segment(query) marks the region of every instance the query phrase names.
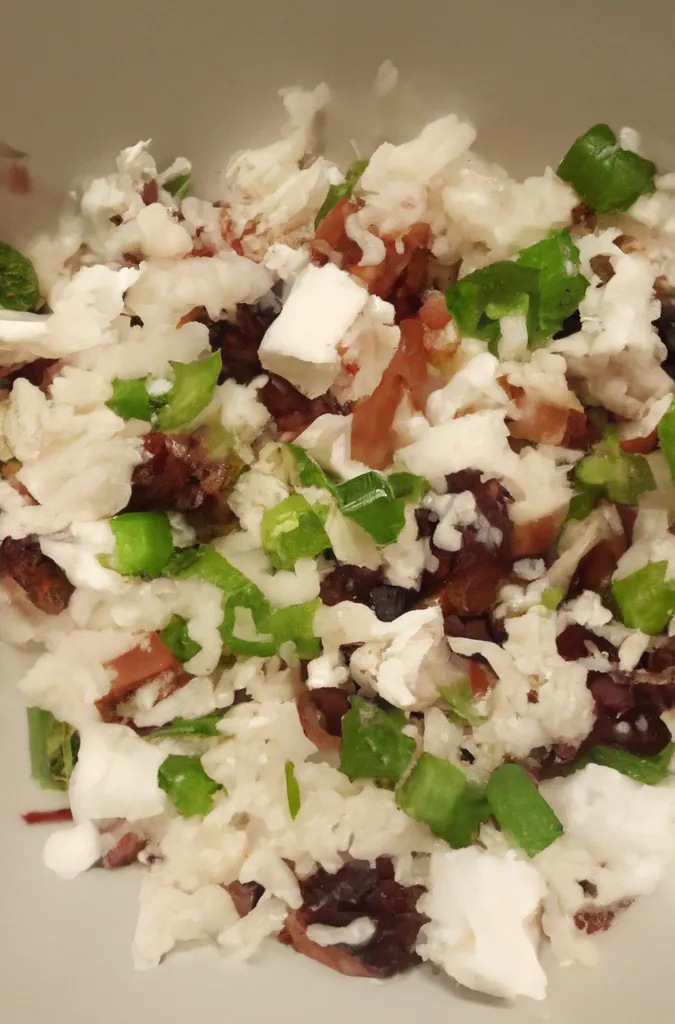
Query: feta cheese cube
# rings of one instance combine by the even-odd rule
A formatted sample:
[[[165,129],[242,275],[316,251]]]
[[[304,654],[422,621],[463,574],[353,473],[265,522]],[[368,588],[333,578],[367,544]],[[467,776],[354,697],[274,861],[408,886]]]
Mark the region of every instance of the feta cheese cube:
[[[285,378],[310,399],[325,393],[337,377],[341,366],[338,345],[365,305],[368,298],[368,292],[347,274],[332,264],[319,268],[311,265],[302,273],[278,317],[265,334],[259,352],[262,365],[266,370],[276,373]]]

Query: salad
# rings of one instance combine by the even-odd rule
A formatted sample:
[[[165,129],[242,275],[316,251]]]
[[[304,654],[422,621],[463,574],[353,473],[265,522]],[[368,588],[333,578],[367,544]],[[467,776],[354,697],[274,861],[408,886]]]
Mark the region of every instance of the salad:
[[[63,792],[62,810],[26,813],[27,822],[61,821],[46,839],[44,863],[65,880],[94,867],[142,866],[133,963],[147,969],[185,942],[215,942],[230,959],[256,957],[270,938],[349,976],[385,978],[426,962],[468,988],[505,998],[545,996],[544,945],[562,962],[595,963],[597,939],[641,895],[655,890],[675,854],[675,791],[671,710],[675,704],[675,175],[658,173],[635,131],[595,125],[573,142],[556,167],[520,182],[474,153],[475,129],[453,114],[431,122],[409,142],[386,142],[338,167],[318,151],[314,126],[330,95],[325,86],[282,93],[289,122],[280,140],[231,159],[214,202],[197,197],[186,158],[159,170],[146,141],[122,151],[112,174],[78,182],[56,234],[39,237],[21,251],[0,243],[0,639],[39,651],[19,686],[26,700],[32,774],[41,786]]]

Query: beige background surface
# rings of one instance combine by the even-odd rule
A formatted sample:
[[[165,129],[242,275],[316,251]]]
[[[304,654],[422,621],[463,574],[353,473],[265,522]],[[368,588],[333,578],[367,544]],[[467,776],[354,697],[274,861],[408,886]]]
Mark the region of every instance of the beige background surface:
[[[675,7],[666,1],[574,0],[439,2],[287,0],[283,3],[182,0],[61,0],[3,0],[0,17],[0,138],[28,151],[38,187],[34,198],[0,205],[0,237],[18,239],[47,224],[72,176],[141,138],[153,137],[158,158],[184,154],[195,160],[200,186],[214,193],[223,158],[239,146],[263,141],[278,122],[277,87],[326,80],[336,87],[337,103],[328,123],[333,152],[345,152],[348,135],[357,135],[366,150],[378,139],[377,123],[391,136],[433,114],[454,111],[472,117],[479,129],[480,149],[518,173],[537,171],[546,160],[554,163],[574,136],[598,119],[642,129],[664,164],[675,168],[672,77]],[[549,1001],[508,1010],[454,995],[451,986],[424,973],[384,985],[344,979],[273,945],[260,965],[237,971],[222,966],[215,954],[192,952],[171,957],[161,969],[144,975],[131,972],[129,948],[135,914],[136,871],[90,874],[72,883],[57,882],[40,867],[44,831],[21,827],[19,812],[48,803],[29,783],[22,711],[13,686],[18,670],[15,657],[0,649],[0,1019],[8,1024],[98,1024],[251,1022],[357,1024],[376,1019],[398,1024],[416,1017],[466,1024],[512,1024],[533,1021],[632,1024],[646,1016],[665,1019],[672,1009],[672,928],[675,888],[635,907],[601,943],[605,960],[599,971],[553,969]],[[404,89],[396,102],[378,110],[367,98],[376,68],[387,57],[399,66]]]

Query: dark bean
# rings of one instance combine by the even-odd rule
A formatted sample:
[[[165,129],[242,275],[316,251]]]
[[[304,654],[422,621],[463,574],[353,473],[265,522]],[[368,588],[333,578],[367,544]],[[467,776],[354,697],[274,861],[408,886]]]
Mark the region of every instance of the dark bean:
[[[331,606],[343,601],[350,601],[369,605],[371,589],[381,583],[380,571],[352,565],[339,565],[322,580],[320,588],[320,598],[324,604]]]
[[[18,540],[6,536],[0,547],[0,578],[11,578],[23,591],[34,606],[46,614],[57,615],[67,608],[74,588],[62,568],[50,558],[43,554],[38,539],[34,536]]]
[[[560,340],[577,333],[582,330],[582,325],[581,316],[579,310],[576,310],[566,318],[563,322],[561,329],[553,335],[553,340]]]
[[[406,611],[409,592],[403,588],[389,584],[383,583],[375,586],[371,589],[370,596],[371,605],[378,619],[385,622],[392,622]]]

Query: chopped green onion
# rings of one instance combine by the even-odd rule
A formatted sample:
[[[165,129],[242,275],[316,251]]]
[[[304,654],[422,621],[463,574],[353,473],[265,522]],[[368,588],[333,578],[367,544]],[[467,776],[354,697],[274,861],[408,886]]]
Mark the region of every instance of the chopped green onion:
[[[355,187],[368,165],[368,160],[356,160],[350,164],[346,172],[344,182],[334,185],[330,185],[326,197],[315,218],[315,229],[319,225],[337,204],[340,200],[351,197]]]
[[[496,344],[500,336],[500,319],[510,314],[527,314],[528,336],[535,335],[539,316],[539,271],[510,261],[501,261],[475,271],[453,284],[445,293],[447,307],[457,325],[462,336],[473,337]]]
[[[656,635],[662,632],[675,612],[675,580],[666,581],[667,561],[648,563],[634,573],[612,582],[612,594],[618,606],[622,621],[630,628],[640,630],[649,635]]]
[[[438,686],[438,693],[449,706],[452,712],[468,723],[473,727],[477,727],[487,720],[476,708],[471,685],[467,677],[450,686]]]
[[[204,544],[198,547],[182,549],[176,552],[165,569],[164,575],[173,579],[199,579],[212,584],[229,597],[245,595],[257,604],[258,608],[269,614],[269,606],[261,590],[238,569],[217,552],[212,545]]]
[[[314,558],[320,553],[330,547],[330,540],[318,515],[303,495],[294,493],[272,508],[266,509],[263,515],[261,527],[262,546],[276,569],[292,569],[299,558]]]
[[[297,463],[298,479],[299,485],[305,487],[314,486],[324,488],[334,495],[336,491],[335,486],[329,479],[321,468],[308,454],[302,447],[288,441],[285,446],[292,454]]]
[[[654,490],[656,485],[652,471],[645,456],[640,454],[630,454],[622,451],[618,435],[614,432],[608,432],[603,440],[593,446],[593,453],[583,458],[576,466],[575,475],[577,482],[584,488],[592,488],[603,490],[612,501],[621,504],[634,505],[641,494]]]
[[[540,793],[523,768],[513,763],[504,763],[491,774],[487,786],[487,799],[491,811],[505,833],[531,857],[541,852],[563,834],[563,827],[553,810]]]
[[[584,202],[599,212],[615,212],[628,210],[640,196],[654,191],[655,164],[631,151],[621,148],[613,131],[605,124],[598,124],[576,139],[558,167],[557,175],[572,186]]]
[[[291,761],[285,763],[285,773],[287,800],[290,815],[292,820],[295,820],[299,812],[301,805],[300,789],[294,771],[294,765]]]
[[[562,589],[558,587],[547,588],[542,594],[541,599],[542,605],[549,610],[554,611],[561,603],[564,597],[564,593]]]
[[[575,492],[570,501],[567,515],[567,519],[580,521],[586,519],[592,512],[596,502],[603,492],[603,488],[587,487],[583,487]]]
[[[657,431],[660,449],[668,466],[671,477],[675,482],[675,398],[673,398],[667,411],[661,419],[657,427]]]
[[[155,412],[165,404],[165,396],[151,396],[148,392],[147,387],[150,377],[125,380],[120,378],[115,378],[113,382],[113,396],[104,404],[124,420],[135,419],[150,422]]]
[[[21,253],[10,245],[0,242],[0,308],[26,312],[33,311],[36,307],[40,298],[40,288],[36,272],[31,262]]]
[[[457,848],[469,845],[474,840],[481,823],[489,818],[490,814],[483,791],[478,787],[470,785],[464,773],[458,767],[443,759],[424,752],[415,764],[407,779],[397,788],[396,803],[409,816],[428,825],[433,833]]]
[[[650,756],[639,756],[627,751],[604,746],[600,746],[590,749],[577,763],[575,768],[580,769],[590,763],[601,765],[615,770],[645,785],[655,785],[667,776],[675,748],[675,744],[669,743],[660,753]]]
[[[166,432],[178,430],[190,424],[195,418],[209,403],[213,397],[222,367],[222,357],[220,351],[216,351],[209,358],[193,363],[170,362],[174,375],[174,382],[170,391],[164,397],[166,401],[156,416],[159,429]]]
[[[567,229],[553,232],[545,239],[520,252],[517,263],[522,266],[538,270],[539,316],[535,334],[529,338],[531,348],[536,347],[558,331],[567,317],[577,309],[588,288],[588,280],[581,274],[580,254]]]
[[[404,712],[397,710],[386,711],[360,697],[350,697],[350,709],[342,718],[342,742],[340,762],[340,770],[351,780],[367,778],[387,779],[396,784],[408,766],[415,750],[415,741],[401,732],[407,721]]]
[[[160,766],[158,774],[158,785],[166,793],[178,812],[184,817],[203,816],[209,813],[212,808],[214,794],[224,788],[208,776],[204,770],[199,755],[178,755],[172,754],[167,757]]]
[[[405,524],[404,502],[400,499],[395,498],[391,487],[386,478],[376,471],[370,471],[337,485],[336,490],[341,513],[364,529],[380,545],[387,545],[394,542],[398,537]]]
[[[154,729],[145,736],[150,739],[165,736],[214,737],[220,736],[217,726],[222,720],[225,713],[222,709],[201,717],[192,719],[177,717],[164,726]]]
[[[266,627],[267,604],[262,606],[257,595],[247,592],[240,592],[227,600],[224,610],[224,617],[220,627],[220,632],[224,642],[233,654],[268,657],[276,653],[278,645]]]
[[[122,575],[132,576],[155,577],[161,574],[174,553],[173,537],[167,515],[162,512],[136,512],[119,514],[110,520],[110,525],[115,537],[115,547],[112,559],[106,559],[105,564]]]
[[[70,777],[77,760],[77,751],[79,744],[79,736],[70,725],[59,721],[48,711],[33,707],[27,709],[31,771],[32,778],[43,788],[63,791],[67,790]]]
[[[174,614],[168,623],[160,632],[161,639],[174,654],[178,660],[184,663],[190,660],[201,651],[202,647],[189,636],[187,621],[181,616]]]
[[[423,496],[429,489],[430,485],[426,478],[407,472],[397,472],[389,475],[387,479],[393,495],[395,499],[402,499],[405,503],[418,504]]]
[[[293,642],[299,658],[309,660],[318,657],[321,651],[321,642],[314,634],[314,618],[318,609],[322,605],[319,598],[307,602],[286,607],[273,612],[260,626],[273,636],[277,647],[284,643]]]
[[[191,182],[191,172],[187,172],[175,176],[164,183],[163,188],[171,195],[181,200],[186,198],[189,194]]]

